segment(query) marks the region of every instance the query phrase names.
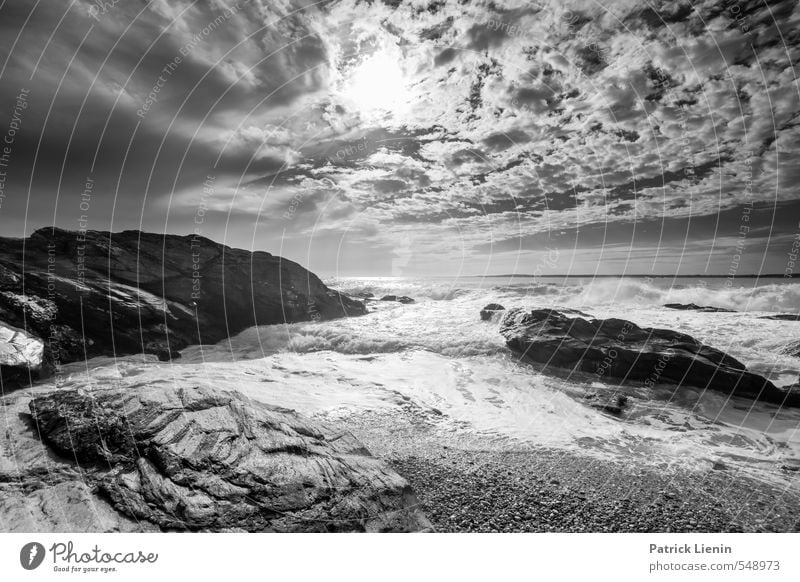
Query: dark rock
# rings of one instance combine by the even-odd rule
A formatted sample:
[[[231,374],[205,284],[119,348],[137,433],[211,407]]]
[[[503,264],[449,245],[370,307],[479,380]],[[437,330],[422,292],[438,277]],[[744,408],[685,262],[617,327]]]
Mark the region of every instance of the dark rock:
[[[487,321],[493,318],[491,317],[501,311],[505,311],[505,307],[499,304],[495,303],[490,303],[483,308],[480,312],[481,321]]]
[[[22,281],[21,277],[11,270],[0,264],[0,290],[14,290],[21,289]]]
[[[167,349],[160,349],[154,348],[153,351],[157,357],[159,361],[163,361],[163,362],[175,360],[180,358],[180,352],[172,352]]]
[[[0,320],[45,340],[45,371],[68,362],[101,355],[152,353],[166,360],[176,357],[177,351],[190,344],[215,343],[250,326],[333,318],[366,313],[364,304],[325,287],[319,278],[293,262],[265,253],[230,248],[199,236],[162,235],[130,231],[114,233],[88,231],[84,234],[48,228],[35,231],[28,240],[0,238]]]
[[[775,315],[761,316],[760,315],[759,319],[773,320],[790,321],[800,321],[800,314],[773,314]]]
[[[628,404],[628,397],[624,395],[616,395],[616,396],[612,405],[613,410],[607,406],[606,409],[610,411],[619,412]]]
[[[628,402],[628,398],[626,395],[618,394],[614,394],[609,396],[605,396],[597,393],[591,393],[584,396],[590,406],[618,416],[621,415]]]
[[[510,348],[526,359],[554,367],[595,374],[620,381],[627,380],[692,386],[719,391],[728,394],[789,406],[800,406],[800,388],[780,389],[763,377],[747,371],[744,365],[726,353],[701,343],[689,335],[665,329],[641,328],[632,322],[620,319],[585,319],[581,317],[568,317],[557,311],[545,309],[527,311],[518,308],[507,311],[501,323],[500,330]]]
[[[666,308],[678,310],[692,310],[704,312],[730,312],[728,313],[737,312],[734,310],[725,308],[709,306],[700,306],[693,303],[686,304],[674,303],[673,303],[663,305]]]
[[[416,302],[415,300],[406,296],[386,295],[379,300],[384,301],[389,301],[402,303],[407,304]]]
[[[83,482],[96,489],[123,516],[145,521],[163,530],[318,532],[323,531],[418,531],[430,528],[408,483],[369,452],[350,434],[323,423],[310,422],[289,410],[250,401],[237,394],[198,387],[168,387],[160,385],[143,387],[133,392],[120,389],[60,390],[36,397],[28,405],[39,434],[62,458],[80,463]]]
[[[800,341],[794,341],[780,348],[779,352],[783,354],[792,356],[796,357],[800,357]]]

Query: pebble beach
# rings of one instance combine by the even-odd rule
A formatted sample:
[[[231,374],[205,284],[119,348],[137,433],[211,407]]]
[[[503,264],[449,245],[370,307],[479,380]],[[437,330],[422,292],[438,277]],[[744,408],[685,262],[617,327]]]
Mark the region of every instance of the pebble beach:
[[[510,442],[459,433],[439,434],[435,425],[412,415],[362,414],[346,419],[344,423],[375,455],[384,459],[413,486],[424,511],[438,532],[479,532],[488,533],[537,532],[800,532],[800,497],[796,473],[787,475],[783,482],[767,483],[721,467],[704,471],[655,467],[633,462],[625,463],[553,449],[523,446],[514,451]]]

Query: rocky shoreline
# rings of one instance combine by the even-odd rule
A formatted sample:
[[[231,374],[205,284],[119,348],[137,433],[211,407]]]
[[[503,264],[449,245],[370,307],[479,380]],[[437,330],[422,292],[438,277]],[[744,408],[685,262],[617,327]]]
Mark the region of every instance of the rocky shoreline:
[[[148,353],[171,362],[185,346],[229,337],[252,325],[312,321],[365,314],[365,300],[411,304],[414,299],[400,295],[354,299],[326,287],[315,275],[281,257],[227,248],[207,239],[140,233],[72,233],[45,228],[24,241],[0,238],[0,412],[6,430],[0,437],[0,525],[3,531],[211,531],[667,532],[800,531],[800,490],[796,465],[769,483],[737,472],[719,461],[710,470],[653,464],[640,456],[594,456],[580,449],[558,450],[438,425],[442,412],[432,407],[421,409],[407,398],[389,412],[361,412],[330,419],[324,414],[307,417],[269,402],[253,402],[236,389],[152,379],[131,389],[88,384],[61,390],[56,382],[25,387],[69,362],[96,356]],[[496,325],[522,375],[538,372],[592,374],[611,385],[633,382],[707,388],[733,396],[785,406],[800,406],[800,385],[779,388],[732,357],[687,335],[667,329],[643,328],[623,319],[599,319],[575,310],[505,308],[494,302],[480,310],[480,325]],[[629,405],[626,395],[586,393],[582,403],[619,417]]]
[[[0,459],[0,525],[3,531],[359,531],[518,532],[800,532],[800,473],[775,467],[776,478],[769,482],[755,479],[720,461],[704,469],[652,463],[640,455],[617,459],[576,450],[552,449],[493,435],[454,430],[432,411],[421,410],[411,403],[389,411],[304,418],[288,410],[255,403],[230,392],[191,388],[177,390],[145,385],[134,393],[110,389],[49,391],[38,388],[14,392],[0,401],[7,420]],[[129,431],[120,432],[123,412]],[[100,440],[95,428],[99,423],[105,428]]]

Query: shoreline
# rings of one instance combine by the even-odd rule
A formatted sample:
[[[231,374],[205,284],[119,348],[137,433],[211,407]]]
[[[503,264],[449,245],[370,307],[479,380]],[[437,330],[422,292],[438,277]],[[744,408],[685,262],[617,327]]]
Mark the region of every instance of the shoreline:
[[[800,532],[800,490],[796,477],[785,487],[726,470],[694,471],[679,467],[667,471],[635,461],[604,460],[574,452],[526,445],[513,450],[507,441],[461,432],[441,435],[430,418],[414,416],[416,411],[408,410],[401,414],[364,413],[337,420],[375,454],[411,483],[424,512],[438,533],[585,532]]]

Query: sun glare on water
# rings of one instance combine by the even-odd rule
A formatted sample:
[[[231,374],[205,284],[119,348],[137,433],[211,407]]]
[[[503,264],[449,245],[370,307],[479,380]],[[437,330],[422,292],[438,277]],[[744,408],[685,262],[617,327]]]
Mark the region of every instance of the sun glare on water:
[[[409,103],[410,97],[408,82],[404,75],[401,65],[401,55],[395,55],[385,50],[381,50],[372,55],[365,58],[344,80],[344,88],[342,92],[342,97],[364,115],[370,116],[388,114],[395,116],[403,112]]]

